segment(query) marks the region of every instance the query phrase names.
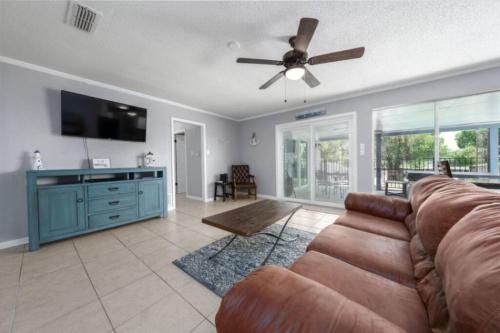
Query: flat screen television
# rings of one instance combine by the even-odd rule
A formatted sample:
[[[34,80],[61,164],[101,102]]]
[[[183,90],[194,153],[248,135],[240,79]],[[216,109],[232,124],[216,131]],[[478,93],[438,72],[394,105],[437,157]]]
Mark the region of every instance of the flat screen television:
[[[130,141],[145,142],[146,138],[147,109],[84,95],[62,90],[61,93],[61,114],[62,124],[61,129],[62,135]]]

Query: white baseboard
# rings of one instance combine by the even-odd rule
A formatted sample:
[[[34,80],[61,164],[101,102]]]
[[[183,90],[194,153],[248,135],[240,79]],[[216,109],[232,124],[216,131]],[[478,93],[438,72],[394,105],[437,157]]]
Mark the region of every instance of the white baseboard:
[[[23,237],[25,238],[16,239],[8,241],[2,242],[0,244],[0,249],[4,249],[21,245],[23,245],[28,243],[28,237]]]
[[[197,196],[193,196],[185,194],[187,195],[185,197],[189,199],[201,201],[206,201],[202,198]]]
[[[257,198],[261,198],[268,199],[276,200],[279,199],[275,196],[271,195],[259,194],[258,192],[257,197]]]

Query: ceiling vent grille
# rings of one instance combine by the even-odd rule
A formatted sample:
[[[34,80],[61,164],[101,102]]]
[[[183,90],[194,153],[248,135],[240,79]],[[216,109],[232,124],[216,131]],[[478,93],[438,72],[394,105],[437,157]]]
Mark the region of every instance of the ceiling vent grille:
[[[82,4],[75,0],[70,0],[68,6],[66,17],[66,23],[73,26],[78,29],[90,33],[94,31],[99,21],[102,14],[95,10],[89,7]]]

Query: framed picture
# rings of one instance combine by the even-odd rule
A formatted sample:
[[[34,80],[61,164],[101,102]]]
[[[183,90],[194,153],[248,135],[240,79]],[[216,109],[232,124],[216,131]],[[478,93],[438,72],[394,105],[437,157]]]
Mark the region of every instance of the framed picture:
[[[92,168],[97,169],[106,168],[110,168],[110,159],[104,158],[94,158],[96,159],[92,159]]]

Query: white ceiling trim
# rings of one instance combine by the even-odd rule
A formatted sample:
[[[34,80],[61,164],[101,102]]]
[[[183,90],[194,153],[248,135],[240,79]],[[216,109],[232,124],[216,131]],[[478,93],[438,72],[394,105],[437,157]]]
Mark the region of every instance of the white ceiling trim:
[[[236,121],[241,122],[266,117],[273,115],[319,106],[330,103],[381,92],[407,87],[439,80],[489,69],[500,67],[500,59],[494,59],[496,60],[486,62],[471,66],[435,74],[428,75],[424,77],[393,83],[386,84],[377,87],[369,88],[346,94],[340,95],[330,99],[326,99],[313,103],[287,108],[264,114],[237,119]]]
[[[80,82],[116,91],[155,101],[179,107],[192,111],[202,113],[209,115],[234,121],[238,121],[237,119],[206,110],[158,97],[146,94],[132,90],[120,87],[102,82],[89,79],[38,65],[3,56],[0,56],[0,62],[7,63],[16,66],[25,68],[55,76]]]

